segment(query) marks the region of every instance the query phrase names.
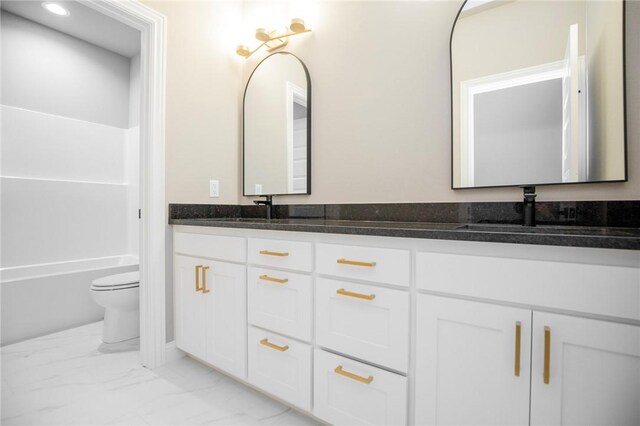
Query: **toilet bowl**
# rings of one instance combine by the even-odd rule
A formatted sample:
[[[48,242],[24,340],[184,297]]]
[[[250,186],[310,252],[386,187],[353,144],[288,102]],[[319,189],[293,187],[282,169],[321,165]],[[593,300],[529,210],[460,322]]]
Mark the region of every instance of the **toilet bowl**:
[[[94,280],[91,286],[91,296],[97,304],[105,308],[103,331],[103,343],[115,343],[139,337],[139,271],[132,272],[107,276]]]

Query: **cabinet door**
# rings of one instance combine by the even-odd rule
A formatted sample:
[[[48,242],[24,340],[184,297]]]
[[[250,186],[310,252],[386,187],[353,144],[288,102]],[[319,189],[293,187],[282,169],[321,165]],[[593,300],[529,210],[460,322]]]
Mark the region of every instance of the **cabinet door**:
[[[395,290],[350,282],[316,278],[316,343],[320,346],[337,351],[403,372],[408,371],[409,331],[409,294],[405,291]]]
[[[417,347],[416,370],[416,423],[433,425],[454,424],[495,425],[528,425],[529,419],[530,347],[531,311],[476,302],[472,302],[419,294],[417,306]]]
[[[242,265],[231,264],[222,262],[206,261],[204,265],[207,269],[203,270],[203,284],[206,288],[202,296],[206,300],[205,319],[203,326],[206,336],[206,346],[203,360],[227,372],[243,379],[246,379],[246,338],[247,334],[246,311],[246,267]]]
[[[397,426],[407,424],[407,378],[403,376],[366,364],[322,350],[316,349],[314,353],[314,413],[317,417],[335,425],[392,425]]]
[[[531,394],[531,425],[640,425],[640,327],[561,315],[534,312],[533,322],[532,381]]]
[[[308,411],[311,409],[312,350],[310,345],[264,330],[254,327],[249,327],[248,334],[248,381],[258,387],[280,398],[289,403]]]
[[[180,349],[201,359],[205,358],[205,329],[206,301],[201,291],[197,291],[196,280],[200,278],[201,272],[199,268],[208,261],[201,259],[176,255],[174,263],[175,327],[175,334],[176,346]]]
[[[309,342],[311,337],[312,289],[312,277],[305,275],[260,268],[249,267],[248,272],[248,317],[249,323]]]

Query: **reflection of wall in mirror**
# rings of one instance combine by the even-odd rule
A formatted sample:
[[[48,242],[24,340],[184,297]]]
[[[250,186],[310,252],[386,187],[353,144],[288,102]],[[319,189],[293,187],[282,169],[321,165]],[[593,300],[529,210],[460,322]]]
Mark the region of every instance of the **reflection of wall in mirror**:
[[[251,78],[245,100],[244,155],[245,173],[244,190],[246,194],[255,194],[256,185],[261,185],[262,194],[280,194],[288,192],[289,182],[288,176],[289,168],[287,124],[287,81],[301,88],[307,88],[306,76],[300,61],[291,55],[276,54],[261,63]]]
[[[452,48],[452,66],[453,123],[454,129],[460,129],[460,82],[482,77],[559,61],[563,59],[570,25],[577,23],[585,28],[585,3],[573,1],[540,2],[530,1],[513,1],[511,2],[495,2],[500,5],[461,17],[456,24]],[[460,165],[460,131],[453,131],[453,165]],[[454,186],[468,186],[461,180],[460,167],[455,167]],[[584,36],[579,44],[579,54],[584,56],[585,46]],[[550,4],[554,7],[553,12],[549,11]]]
[[[307,113],[306,98],[303,102],[293,102],[293,111],[291,135],[291,167],[288,178],[290,187],[288,192],[293,193],[305,193],[307,190]]]
[[[475,95],[476,113],[474,123],[475,129],[474,186],[487,186],[506,185],[512,182],[559,182],[562,178],[562,95],[560,79],[553,79]],[[499,167],[496,167],[496,159],[500,159]],[[528,103],[519,101],[528,98]],[[527,131],[521,132],[524,127]]]
[[[590,180],[624,180],[624,115],[622,70],[623,66],[622,35],[622,2],[614,1],[586,1],[587,26],[586,40],[588,63],[588,108],[589,124],[588,135],[592,151],[589,156]],[[629,43],[637,42],[629,39]]]

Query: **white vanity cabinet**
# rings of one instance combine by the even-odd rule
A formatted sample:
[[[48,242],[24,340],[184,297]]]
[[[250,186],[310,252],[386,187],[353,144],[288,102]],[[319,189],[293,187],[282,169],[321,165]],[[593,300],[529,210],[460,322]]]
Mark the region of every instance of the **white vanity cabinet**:
[[[292,232],[179,226],[174,229],[174,279],[176,343],[181,350],[302,411],[330,424],[402,424],[547,425],[601,424],[640,425],[640,252],[634,251]]]
[[[496,256],[450,253],[423,252],[416,255],[416,287],[439,295],[417,294],[416,389],[415,418],[417,424],[517,424],[546,425],[605,424],[628,425],[640,424],[640,325],[624,324],[639,319],[640,270],[636,254],[623,261],[628,253],[608,258],[608,253],[578,249],[552,248],[548,254],[531,250],[532,258],[517,257],[524,249],[514,247],[514,253],[503,252]],[[459,297],[486,299],[482,301],[459,300]]]
[[[593,424],[638,425],[640,419],[640,327],[603,321],[427,295],[418,295],[416,387],[416,424],[439,425],[449,424],[518,425],[560,425]]]

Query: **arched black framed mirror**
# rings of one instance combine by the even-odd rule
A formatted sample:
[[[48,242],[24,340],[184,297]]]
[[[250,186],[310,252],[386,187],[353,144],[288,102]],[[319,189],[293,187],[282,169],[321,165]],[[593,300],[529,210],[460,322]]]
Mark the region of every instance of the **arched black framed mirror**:
[[[311,84],[308,70],[303,62],[293,54],[286,52],[277,52],[267,57],[259,63],[251,75],[245,88],[243,106],[243,196],[261,195],[277,195],[310,194],[311,186]]]

